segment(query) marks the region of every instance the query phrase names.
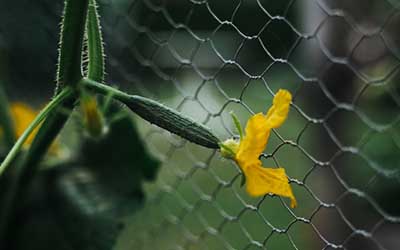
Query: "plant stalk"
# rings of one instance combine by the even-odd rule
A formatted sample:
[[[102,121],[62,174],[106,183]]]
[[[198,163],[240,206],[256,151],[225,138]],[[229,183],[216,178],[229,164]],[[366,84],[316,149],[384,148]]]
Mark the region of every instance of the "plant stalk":
[[[87,16],[88,0],[67,0],[65,3],[64,12],[61,29],[60,40],[60,45],[57,74],[57,85],[56,92],[60,91],[62,87],[67,85],[76,86],[81,78],[83,77],[82,68],[82,60],[83,40],[85,29],[85,24]]]
[[[100,23],[99,16],[97,9],[96,0],[89,0],[89,4],[87,22],[87,26],[88,50],[89,63],[88,64],[88,73],[87,77],[98,82],[104,82],[104,52],[102,36]]]

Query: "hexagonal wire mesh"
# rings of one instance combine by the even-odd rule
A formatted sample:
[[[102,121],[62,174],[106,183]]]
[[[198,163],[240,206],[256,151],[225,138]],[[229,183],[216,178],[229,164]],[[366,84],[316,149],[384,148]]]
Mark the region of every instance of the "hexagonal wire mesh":
[[[148,96],[175,108],[210,127],[223,139],[234,136],[233,127],[228,114],[232,109],[244,123],[252,113],[265,111],[279,87],[290,90],[294,97],[288,120],[284,126],[274,131],[262,160],[264,166],[285,167],[299,204],[298,208],[290,209],[286,200],[270,195],[256,199],[250,198],[240,186],[240,172],[232,162],[222,159],[217,152],[194,145],[139,120],[140,126],[149,147],[163,162],[157,181],[146,186],[148,200],[144,209],[128,220],[128,227],[121,237],[117,249],[363,249],[397,249],[400,244],[398,237],[400,230],[400,172],[399,168],[400,132],[400,86],[397,82],[399,76],[400,53],[399,34],[396,29],[400,22],[399,3],[393,0],[380,1],[376,0],[362,1],[296,0],[274,1],[248,0],[223,1],[101,0],[100,6],[106,42],[108,82],[121,84],[122,89]]]

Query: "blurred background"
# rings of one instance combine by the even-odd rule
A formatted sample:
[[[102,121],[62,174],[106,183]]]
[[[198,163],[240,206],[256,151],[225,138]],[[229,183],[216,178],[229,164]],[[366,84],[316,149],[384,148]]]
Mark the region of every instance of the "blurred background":
[[[271,104],[273,95],[280,87],[290,90],[294,97],[287,123],[273,132],[262,160],[265,167],[285,167],[299,205],[291,210],[287,200],[272,195],[256,199],[248,196],[240,185],[241,175],[235,164],[220,157],[218,152],[190,143],[135,117],[141,136],[150,150],[162,163],[155,182],[148,182],[145,187],[146,201],[142,209],[125,218],[126,226],[119,238],[115,249],[325,249],[398,249],[400,245],[400,34],[400,2],[393,0],[281,0],[229,0],[99,0],[99,7],[104,35],[107,73],[106,82],[128,92],[152,98],[178,110],[210,127],[222,141],[236,134],[228,112],[235,111],[244,126],[251,113],[265,112]],[[11,101],[22,101],[39,108],[53,95],[55,81],[59,25],[63,4],[62,0],[0,1],[0,78]]]

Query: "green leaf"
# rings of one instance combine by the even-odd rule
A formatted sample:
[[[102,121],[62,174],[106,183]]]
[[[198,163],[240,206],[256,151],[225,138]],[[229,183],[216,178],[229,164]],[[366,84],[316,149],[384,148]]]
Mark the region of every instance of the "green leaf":
[[[80,153],[81,161],[83,164],[95,167],[97,171],[101,170],[107,177],[115,175],[119,176],[117,185],[126,185],[131,186],[133,177],[141,179],[142,177],[148,180],[154,179],[156,171],[158,167],[158,161],[153,156],[149,154],[144,146],[142,141],[136,130],[133,120],[128,111],[121,108],[114,103],[109,109],[105,116],[108,121],[114,120],[109,126],[109,132],[104,136],[99,139],[87,137],[84,141]],[[121,178],[127,178],[127,183],[121,182]],[[113,167],[109,167],[109,163],[113,163]],[[115,121],[113,117],[119,117]],[[140,183],[140,181],[132,183]]]
[[[7,171],[5,171],[4,178],[0,178],[0,181],[6,180],[7,183],[0,182],[1,187],[0,188],[5,193],[0,194],[2,205],[0,211],[0,244],[2,244],[5,237],[5,233],[8,229],[9,222],[14,216],[14,210],[16,210],[18,206],[18,202],[25,197],[27,188],[26,187],[30,185],[34,176],[39,168],[39,163],[43,158],[48,149],[67,121],[71,112],[64,112],[61,110],[72,110],[76,99],[75,94],[65,100],[56,110],[47,117],[40,127],[28,151],[24,155],[23,160],[18,162],[15,169],[9,168],[6,170],[11,170],[11,175],[7,176]]]
[[[231,111],[230,114],[233,121],[238,132],[240,137],[240,141],[242,141],[243,137],[243,130],[239,119],[233,111]]]
[[[108,122],[117,113],[119,118],[110,124],[108,133],[98,139],[82,135],[83,140],[81,146],[77,148],[78,156],[75,160],[65,165],[43,171],[35,178],[34,185],[29,188],[30,192],[24,197],[31,197],[26,201],[21,201],[18,207],[24,208],[14,219],[9,234],[11,241],[8,249],[60,249],[87,250],[94,249],[99,250],[112,249],[123,226],[124,217],[132,214],[143,206],[144,196],[142,185],[145,180],[154,180],[160,162],[149,154],[137,132],[132,119],[127,112],[112,104],[109,114],[105,114]],[[29,239],[31,231],[35,231],[35,240]]]

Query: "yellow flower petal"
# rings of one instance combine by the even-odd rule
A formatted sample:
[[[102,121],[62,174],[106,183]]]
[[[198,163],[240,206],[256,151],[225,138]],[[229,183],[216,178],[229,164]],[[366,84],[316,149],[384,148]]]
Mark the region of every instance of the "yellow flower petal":
[[[274,98],[272,107],[268,111],[266,115],[260,113],[256,114],[249,119],[246,126],[244,138],[239,143],[236,155],[233,158],[239,165],[246,178],[246,191],[252,196],[261,196],[269,193],[290,198],[292,208],[296,207],[297,203],[287,177],[283,168],[263,168],[259,157],[265,149],[271,130],[280,126],[286,120],[289,110],[292,97],[288,91],[280,89]],[[235,153],[236,145],[233,147],[229,144],[232,140],[225,141],[221,150],[222,155],[226,157],[231,158],[232,153]],[[229,148],[230,154],[225,154],[224,147]]]
[[[13,119],[15,132],[17,138],[21,136],[25,130],[34,119],[37,113],[37,112],[25,104],[20,102],[16,102],[11,104],[10,109],[11,115]],[[24,144],[24,146],[31,144],[32,141],[37,131],[37,129],[35,129],[33,133],[28,137]]]
[[[269,127],[272,128],[276,128],[282,125],[285,120],[286,120],[289,110],[290,104],[292,97],[290,93],[286,90],[284,90],[280,89],[275,96],[273,100],[273,105],[268,111],[266,115],[266,118],[268,122]]]
[[[248,193],[252,196],[261,196],[269,193],[287,197],[291,199],[291,207],[293,208],[297,206],[297,202],[294,196],[290,185],[284,169],[282,168],[264,168],[259,165],[249,165],[244,172],[246,179],[246,189]]]
[[[236,161],[238,162],[242,169],[247,165],[252,164],[261,164],[259,157],[265,148],[270,132],[266,117],[262,113],[258,113],[250,118],[247,123],[245,131],[245,135],[243,139],[240,143],[238,151],[236,155]]]
[[[10,113],[13,121],[15,133],[16,138],[19,138],[34,119],[38,112],[27,105],[23,103],[19,102],[15,102],[10,105]],[[23,145],[24,147],[29,146],[32,142],[39,128],[36,128],[29,136]],[[60,151],[58,145],[55,141],[49,148],[49,152],[55,155]]]

